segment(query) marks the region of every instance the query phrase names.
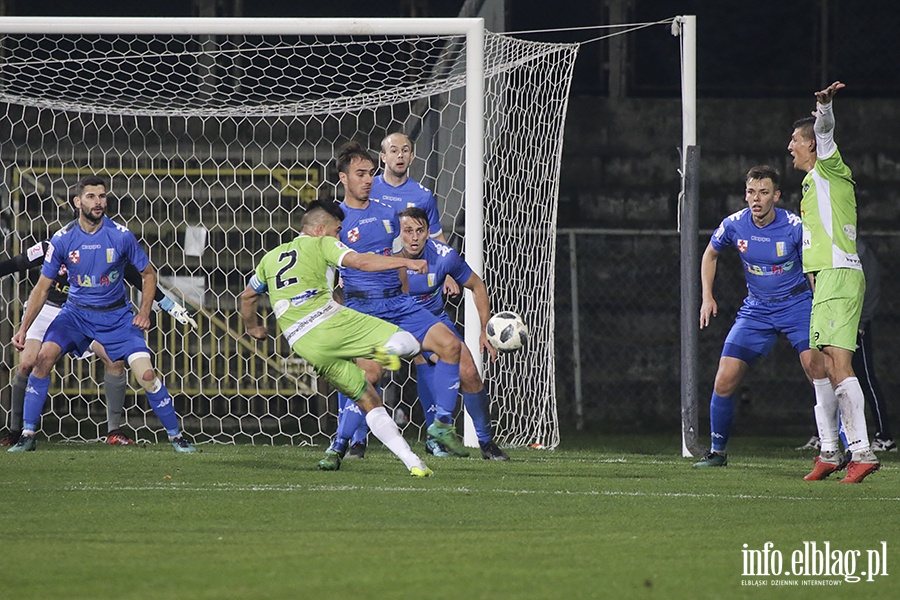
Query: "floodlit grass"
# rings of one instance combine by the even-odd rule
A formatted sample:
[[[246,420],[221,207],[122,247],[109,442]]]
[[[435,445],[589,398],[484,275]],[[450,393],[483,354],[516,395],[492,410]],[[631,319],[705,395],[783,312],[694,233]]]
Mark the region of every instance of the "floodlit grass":
[[[205,445],[198,455],[176,455],[168,445],[121,448],[40,441],[37,453],[0,454],[0,588],[8,598],[161,598],[436,599],[709,598],[890,598],[900,589],[900,479],[897,453],[883,454],[883,468],[860,485],[802,481],[812,458],[788,448],[804,440],[734,439],[727,469],[694,470],[680,455],[677,438],[598,437],[593,440],[581,438],[552,451],[512,449],[509,464],[473,459],[430,459],[437,477],[421,481],[407,476],[402,464],[375,441],[364,461],[347,461],[338,473],[315,471],[322,448]],[[887,543],[887,576],[849,584],[840,577],[743,577],[743,544],[758,551],[771,541],[790,570],[792,553],[807,541],[843,552],[861,550],[855,573],[866,570],[867,552]],[[801,585],[806,580],[843,582],[832,587]]]

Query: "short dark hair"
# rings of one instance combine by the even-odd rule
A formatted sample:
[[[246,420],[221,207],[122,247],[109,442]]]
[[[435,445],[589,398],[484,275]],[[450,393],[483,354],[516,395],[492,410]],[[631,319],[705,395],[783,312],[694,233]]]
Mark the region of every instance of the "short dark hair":
[[[341,146],[338,152],[337,159],[337,168],[338,172],[347,173],[352,162],[356,157],[371,162],[373,168],[378,164],[372,155],[356,141],[350,141]]]
[[[329,218],[342,222],[345,215],[339,204],[331,200],[317,200],[310,203],[301,221],[301,228],[310,225],[318,224]]]
[[[72,191],[72,197],[80,197],[83,192],[85,187],[92,186],[103,186],[105,190],[109,190],[105,180],[101,177],[96,175],[89,175],[81,178],[75,185]]]
[[[402,219],[404,217],[408,217],[426,224],[426,228],[430,226],[428,215],[424,210],[418,207],[408,207],[398,213],[398,219]]]
[[[793,130],[800,129],[803,138],[815,141],[814,125],[817,118],[810,116],[798,120],[793,123]]]
[[[758,165],[751,168],[747,173],[745,180],[749,181],[751,179],[759,180],[767,178],[771,180],[775,190],[780,190],[780,173],[776,168],[768,165]]]

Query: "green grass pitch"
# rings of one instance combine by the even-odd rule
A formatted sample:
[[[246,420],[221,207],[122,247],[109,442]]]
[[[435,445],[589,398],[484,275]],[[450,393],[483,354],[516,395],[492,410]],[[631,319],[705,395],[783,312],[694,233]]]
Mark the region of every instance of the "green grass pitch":
[[[892,598],[900,587],[900,455],[882,454],[883,468],[860,485],[802,481],[812,457],[789,448],[803,440],[767,438],[733,439],[728,468],[697,470],[680,455],[679,439],[599,436],[566,441],[554,451],[511,449],[509,464],[470,459],[430,459],[436,478],[420,480],[409,477],[402,465],[375,440],[366,459],[346,462],[339,473],[314,470],[323,448],[204,445],[197,455],[176,455],[167,444],[127,448],[39,441],[38,452],[0,455],[0,589],[6,597],[35,599],[122,598],[396,599],[755,598]],[[783,556],[783,571],[791,568],[791,556],[807,542],[828,543],[843,565],[859,550],[855,572],[865,571],[869,549],[887,561],[873,581],[848,582],[842,577],[744,576],[745,549],[762,550],[767,541]]]

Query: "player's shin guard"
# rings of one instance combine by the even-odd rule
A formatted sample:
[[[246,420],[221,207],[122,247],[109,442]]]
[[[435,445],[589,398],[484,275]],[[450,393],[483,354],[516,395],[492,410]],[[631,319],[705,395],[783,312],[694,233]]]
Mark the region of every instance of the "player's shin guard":
[[[733,396],[720,396],[713,391],[710,403],[711,447],[712,450],[718,452],[725,452],[730,435],[734,413],[734,405]]]
[[[434,396],[434,374],[435,366],[429,362],[425,364],[416,364],[416,375],[417,391],[420,403],[422,407],[425,420],[425,428],[430,427],[434,420],[437,408]]]
[[[474,393],[463,393],[463,399],[465,408],[472,420],[478,441],[483,442],[491,441],[492,436],[488,397],[486,391],[483,387],[481,391]]]
[[[157,380],[157,384],[154,391],[146,391],[148,401],[152,409],[159,419],[170,438],[178,437],[181,433],[174,407],[174,403],[165,386],[161,380]]]
[[[839,423],[838,412],[838,402],[833,388],[829,379],[815,379],[813,383],[816,397],[816,404],[814,409],[819,439],[821,444],[820,451],[824,453],[838,451],[838,427]]]
[[[870,450],[864,408],[865,401],[861,387],[856,377],[848,377],[835,387],[834,390],[840,412],[840,417],[847,440],[848,451],[854,452]]]
[[[366,422],[366,418],[363,412],[355,402],[344,394],[339,393],[338,398],[339,410],[337,431],[330,447],[330,449],[342,454],[346,452],[349,443],[355,432],[360,428],[365,428]]]
[[[439,360],[434,369],[434,385],[433,389],[437,408],[436,419],[443,423],[453,423],[453,412],[456,407],[460,384],[458,363],[446,363]]]
[[[50,383],[50,377],[42,378],[38,378],[32,373],[28,378],[25,393],[23,411],[23,432],[35,432],[37,429],[37,425],[46,400]]]
[[[127,381],[127,375],[123,373],[117,375],[106,373],[104,377],[104,392],[107,408],[107,431],[111,432],[119,428],[124,424],[125,418],[125,414],[124,407],[126,395]]]
[[[382,405],[366,413],[365,419],[372,433],[392,452],[401,460],[408,469],[415,467],[424,468],[425,466],[422,460],[412,451],[396,425]]]
[[[26,390],[28,381],[28,377],[23,376],[17,370],[14,377],[11,395],[11,406],[9,430],[21,432],[23,428],[23,414]]]

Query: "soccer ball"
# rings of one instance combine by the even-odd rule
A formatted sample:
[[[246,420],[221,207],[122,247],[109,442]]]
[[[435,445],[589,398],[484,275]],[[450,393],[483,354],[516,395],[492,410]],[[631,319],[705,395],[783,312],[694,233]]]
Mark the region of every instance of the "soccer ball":
[[[511,352],[519,349],[529,341],[529,331],[527,326],[517,314],[510,311],[503,311],[492,316],[486,325],[486,333],[488,340],[495,349],[505,352]]]

